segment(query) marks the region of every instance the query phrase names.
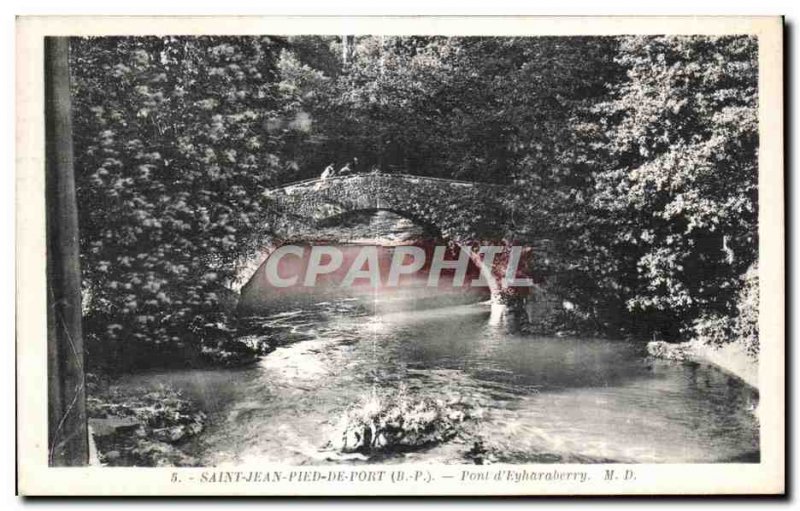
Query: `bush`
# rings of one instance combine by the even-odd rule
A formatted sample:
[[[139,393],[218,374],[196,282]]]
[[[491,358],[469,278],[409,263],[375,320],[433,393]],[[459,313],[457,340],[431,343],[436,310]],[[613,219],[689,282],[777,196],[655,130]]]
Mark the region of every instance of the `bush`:
[[[87,366],[91,371],[108,374],[119,374],[125,372],[157,368],[178,368],[215,366],[236,367],[253,363],[271,344],[271,336],[262,336],[257,343],[249,337],[240,335],[237,321],[220,312],[194,316],[187,324],[171,326],[175,338],[164,339],[156,335],[148,336],[124,324],[124,319],[92,314],[84,318],[86,334]],[[95,332],[110,322],[115,334],[106,333],[100,336]]]
[[[755,262],[742,277],[742,285],[738,294],[733,315],[710,314],[702,317],[694,323],[693,328],[694,339],[710,345],[719,346],[733,342],[740,344],[746,348],[747,354],[754,358],[758,356],[760,350],[758,320],[759,298],[758,266]]]
[[[759,291],[758,268],[758,264],[753,264],[748,270],[744,277],[744,286],[740,292],[737,304],[738,315],[736,319],[736,328],[739,341],[746,347],[747,351],[751,356],[756,357],[760,351],[758,318],[759,314]]]
[[[101,342],[120,344],[119,350],[131,350],[130,345],[161,352],[158,345],[196,342],[196,337],[184,335],[197,315],[209,318],[227,307],[232,295],[225,287],[235,274],[236,262],[247,254],[254,236],[260,235],[264,211],[262,195],[291,164],[279,158],[283,131],[267,127],[284,114],[274,84],[277,79],[276,62],[281,44],[270,37],[96,37],[71,39],[72,85],[76,182],[81,235],[80,244],[87,332]]]
[[[343,452],[357,452],[368,454],[413,450],[452,439],[461,432],[464,421],[469,418],[466,405],[459,402],[447,402],[424,397],[410,395],[403,386],[398,391],[381,393],[375,392],[361,398],[359,402],[347,409],[340,420],[331,441],[333,447]]]

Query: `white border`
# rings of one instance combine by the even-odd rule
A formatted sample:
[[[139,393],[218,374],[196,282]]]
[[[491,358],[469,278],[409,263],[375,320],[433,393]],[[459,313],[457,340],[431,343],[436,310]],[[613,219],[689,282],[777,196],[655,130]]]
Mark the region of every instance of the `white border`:
[[[784,465],[783,312],[784,297],[783,252],[782,36],[780,19],[739,17],[571,18],[500,17],[438,18],[401,17],[383,18],[217,17],[147,18],[140,17],[88,18],[34,18],[19,19],[17,26],[17,280],[17,339],[20,491],[25,494],[230,494],[283,495],[312,494],[343,495],[364,494],[523,494],[774,493],[782,490]],[[169,483],[173,469],[85,468],[58,469],[46,467],[46,375],[44,303],[44,241],[42,83],[42,36],[89,34],[257,34],[342,33],[520,35],[616,34],[621,33],[725,34],[756,33],[760,41],[760,222],[762,307],[760,320],[762,343],[760,378],[762,421],[762,460],[761,464],[669,465],[635,465],[636,482],[604,483],[600,475],[587,484],[465,485],[441,479],[434,485],[329,485],[265,484],[210,485]],[[442,470],[442,466],[403,466],[406,470]],[[203,469],[178,469],[183,479]],[[570,469],[561,465],[536,465],[537,469]],[[586,469],[601,474],[605,467],[593,464]]]

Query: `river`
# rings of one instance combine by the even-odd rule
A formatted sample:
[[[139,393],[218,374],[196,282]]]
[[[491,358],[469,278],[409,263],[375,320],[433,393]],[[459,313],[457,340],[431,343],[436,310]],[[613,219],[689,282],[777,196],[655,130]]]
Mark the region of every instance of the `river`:
[[[486,461],[514,463],[557,462],[601,462],[656,463],[758,461],[757,391],[738,379],[710,366],[648,359],[641,344],[603,339],[515,335],[488,323],[489,308],[478,303],[409,310],[364,306],[355,300],[320,303],[267,317],[250,318],[251,322],[273,333],[276,329],[296,335],[298,341],[276,349],[251,367],[236,369],[162,371],[128,376],[121,384],[146,388],[168,383],[196,401],[209,414],[210,426],[186,448],[206,466],[275,462],[293,464],[366,463],[362,456],[341,457],[327,445],[338,417],[365,394],[403,386],[414,395],[466,402],[472,411],[468,435],[418,451],[382,457],[379,462],[468,463],[475,460],[467,455],[479,442]]]

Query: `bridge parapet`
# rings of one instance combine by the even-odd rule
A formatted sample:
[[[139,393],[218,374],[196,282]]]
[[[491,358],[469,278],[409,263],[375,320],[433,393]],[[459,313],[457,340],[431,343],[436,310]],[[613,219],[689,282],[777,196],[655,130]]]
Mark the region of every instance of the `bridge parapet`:
[[[362,173],[358,174],[353,174],[334,176],[327,178],[312,178],[283,185],[267,192],[267,194],[283,191],[288,191],[303,189],[322,183],[348,182],[357,179],[364,179],[372,181],[391,183],[403,182],[412,184],[431,183],[438,183],[445,184],[456,187],[483,187],[499,189],[508,187],[506,185],[432,177],[406,174],[394,173],[389,174],[381,173]]]
[[[486,224],[491,223],[496,232],[502,233],[505,220],[504,198],[508,192],[508,187],[500,185],[398,174],[369,173],[307,180],[289,184],[265,193],[276,214],[292,222],[314,224],[341,215],[358,211],[385,210],[397,213],[421,224],[434,227],[448,237],[460,237],[465,240],[479,225],[486,230]]]

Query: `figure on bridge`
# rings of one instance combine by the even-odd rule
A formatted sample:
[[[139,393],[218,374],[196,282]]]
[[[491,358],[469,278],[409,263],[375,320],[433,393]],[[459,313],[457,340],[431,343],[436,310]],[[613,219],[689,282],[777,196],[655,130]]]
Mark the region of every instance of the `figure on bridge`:
[[[338,172],[337,175],[351,175],[355,174],[359,172],[359,165],[358,158],[354,157],[351,161],[347,162]]]
[[[332,161],[323,171],[320,177],[320,181],[316,184],[315,189],[316,190],[320,189],[322,185],[327,179],[332,177],[335,175],[334,164]]]
[[[334,169],[334,164],[330,163],[324,170],[320,176],[320,178],[324,180],[328,178],[333,176],[335,172]]]
[[[339,170],[337,174],[342,176],[352,174],[353,172],[350,162],[348,162]]]

